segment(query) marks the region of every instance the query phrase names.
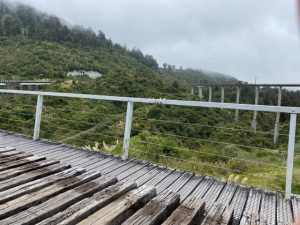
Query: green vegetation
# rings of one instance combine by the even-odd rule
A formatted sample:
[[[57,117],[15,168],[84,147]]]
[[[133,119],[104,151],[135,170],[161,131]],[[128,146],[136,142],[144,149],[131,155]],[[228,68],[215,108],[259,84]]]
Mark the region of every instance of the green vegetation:
[[[163,92],[163,85],[161,79],[154,69],[141,63],[127,54],[115,48],[105,48],[101,47],[84,49],[64,46],[63,44],[40,41],[20,41],[12,39],[3,38],[0,43],[0,54],[3,56],[0,60],[0,76],[4,79],[27,79],[31,80],[44,78],[48,78],[56,81],[51,89],[58,91],[71,91],[84,93],[103,94],[138,96],[153,96],[158,90]],[[94,70],[98,71],[104,76],[94,81],[87,77],[82,77],[76,80],[77,83],[72,83],[70,89],[66,88],[65,85],[61,85],[64,81],[69,80],[75,81],[75,79],[67,77],[67,72],[71,70],[78,70],[76,69]],[[145,86],[150,88],[145,90]]]
[[[233,84],[238,83],[238,80],[234,77],[218,73],[212,72],[208,72],[199,70],[191,69],[181,69],[183,68],[176,69],[176,67],[171,65],[163,64],[163,68],[161,68],[161,72],[170,79],[172,79],[182,82],[180,83],[191,84],[189,85],[196,84],[212,84],[212,83],[216,84],[220,83],[225,84]]]
[[[106,38],[104,33],[100,30],[99,30],[97,35],[93,30],[84,28],[79,26],[69,27],[61,22],[58,17],[38,12],[33,8],[22,4],[10,4],[7,2],[0,0],[0,36],[11,37],[17,37],[23,40],[36,40],[54,42],[62,43],[69,46],[80,48],[89,47],[96,48],[98,47],[115,48],[130,55],[146,65],[152,67],[158,67],[156,60],[150,55],[144,55],[139,49],[135,48],[131,50],[128,50],[124,47],[118,44],[113,44],[111,40]]]
[[[0,79],[32,80],[51,79],[54,83],[43,90],[48,91],[87,93],[93,94],[195,100],[200,101],[199,97],[190,95],[190,91],[186,85],[203,81],[211,83],[237,83],[236,78],[189,69],[176,68],[166,65],[159,69],[153,56],[143,54],[139,49],[128,50],[106,39],[103,31],[96,35],[93,31],[82,28],[71,28],[64,25],[55,17],[42,14],[24,5],[10,6],[0,1],[0,69]],[[240,111],[240,119],[238,123],[234,121],[234,111],[184,107],[135,104],[130,156],[177,168],[242,182],[248,184],[271,188],[278,190],[284,190],[287,141],[287,137],[283,135],[277,145],[273,145],[274,114],[258,113],[258,126],[256,134],[251,128],[252,113]],[[44,103],[41,133],[41,137],[69,144],[117,154],[121,153],[126,107],[125,103],[46,97]],[[2,94],[0,98],[0,128],[32,136],[34,120],[36,96],[17,96]],[[260,104],[276,104],[276,89],[264,88],[260,94]],[[283,105],[300,106],[300,93],[284,90],[283,95]],[[97,70],[103,75],[95,79],[85,76],[68,77],[67,72],[71,70]],[[241,91],[241,103],[253,103],[254,90],[245,86]],[[281,115],[281,133],[288,134],[288,115]],[[235,88],[226,88],[226,102],[235,102]],[[295,168],[293,192],[300,193],[299,177]],[[299,143],[296,150],[295,167],[300,168]],[[213,98],[216,102],[220,97],[220,92],[216,87],[213,91]],[[204,90],[204,98],[208,96],[207,90]]]

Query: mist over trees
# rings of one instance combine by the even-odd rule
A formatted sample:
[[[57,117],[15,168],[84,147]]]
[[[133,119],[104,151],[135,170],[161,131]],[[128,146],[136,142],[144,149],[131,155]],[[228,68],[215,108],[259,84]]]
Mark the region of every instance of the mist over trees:
[[[129,50],[119,44],[115,44],[109,39],[105,35],[103,31],[99,30],[97,34],[91,29],[78,26],[71,27],[61,22],[61,21],[58,17],[39,12],[29,6],[22,4],[11,4],[5,1],[0,1],[0,37],[18,38],[22,40],[36,40],[62,43],[69,46],[82,48],[83,47],[90,47],[94,48],[101,47],[115,47],[124,52],[130,55],[146,65],[157,68],[158,64],[152,55],[145,54],[140,50],[136,48]]]

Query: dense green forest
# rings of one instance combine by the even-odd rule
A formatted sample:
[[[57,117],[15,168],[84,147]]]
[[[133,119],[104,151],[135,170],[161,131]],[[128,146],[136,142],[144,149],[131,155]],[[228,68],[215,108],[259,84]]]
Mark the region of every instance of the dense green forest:
[[[66,26],[57,17],[43,14],[28,6],[19,4],[13,5],[0,1],[0,79],[30,80],[49,79],[54,83],[44,88],[45,91],[69,92],[140,97],[178,99],[201,101],[208,98],[208,91],[204,89],[204,99],[191,95],[189,85],[196,83],[235,83],[240,81],[230,76],[198,70],[178,68],[164,63],[160,69],[153,56],[145,54],[136,48],[130,50],[107,39],[101,30],[97,34],[90,29]],[[172,106],[135,104],[130,156],[177,168],[242,182],[246,184],[256,185],[280,190],[284,190],[288,124],[288,115],[281,115],[281,138],[278,144],[273,144],[274,114],[258,113],[258,125],[256,133],[251,129],[252,113],[241,111],[239,122],[234,121],[234,111]],[[126,103],[81,100],[73,99],[46,97],[44,101],[41,137],[69,144],[114,154],[121,154],[126,107]],[[2,94],[0,100],[0,128],[32,136],[35,110],[36,96],[17,96]],[[260,92],[259,104],[275,105],[277,101],[277,89],[263,88]],[[300,91],[283,90],[283,105],[300,106]],[[100,72],[102,76],[95,79],[87,76],[68,76],[67,72],[73,70],[92,70]],[[241,92],[241,103],[254,103],[254,90],[250,87],[242,87]],[[235,102],[235,87],[225,89],[225,102]],[[293,191],[300,193],[298,170],[295,170]],[[300,146],[297,145],[295,162],[296,168],[300,168]],[[220,89],[213,88],[213,101],[220,101]]]

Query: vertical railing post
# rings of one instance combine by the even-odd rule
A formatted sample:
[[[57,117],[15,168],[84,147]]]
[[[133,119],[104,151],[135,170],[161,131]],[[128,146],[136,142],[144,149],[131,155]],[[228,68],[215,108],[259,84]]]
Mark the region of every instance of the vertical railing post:
[[[280,130],[279,132],[280,126],[280,112],[277,112],[276,114],[276,118],[274,132],[274,144],[277,144],[279,140],[279,134]],[[278,101],[277,106],[281,106],[282,96],[282,86],[280,86],[278,90]]]
[[[253,114],[252,128],[253,128],[256,133],[257,125],[257,110],[255,110]],[[259,91],[259,87],[257,86],[255,86],[255,105],[258,105]]]
[[[238,85],[236,88],[236,104],[239,104],[240,98],[240,88]],[[234,118],[237,123],[239,119],[239,111],[237,108],[235,111],[235,118]]]
[[[292,184],[293,172],[294,154],[295,143],[296,133],[297,115],[298,114],[292,113],[290,117],[289,135],[288,144],[288,150],[287,167],[286,180],[285,195],[286,199],[290,199],[291,198]]]
[[[124,160],[128,158],[128,154],[130,143],[131,128],[133,115],[133,102],[129,101],[128,100],[127,106],[126,119],[125,126],[124,139],[123,144],[122,159]]]
[[[36,110],[35,121],[34,129],[33,140],[37,140],[39,139],[40,131],[41,119],[42,115],[43,99],[43,95],[40,95],[39,93],[37,100]]]

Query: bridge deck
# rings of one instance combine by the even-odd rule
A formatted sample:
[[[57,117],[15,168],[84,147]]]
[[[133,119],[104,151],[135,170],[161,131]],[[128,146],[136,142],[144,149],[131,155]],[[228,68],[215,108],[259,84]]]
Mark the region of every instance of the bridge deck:
[[[259,83],[255,84],[251,83],[235,83],[229,84],[231,83],[226,83],[222,84],[218,83],[212,84],[214,83],[208,84],[210,83],[204,84],[206,83],[200,84],[202,83],[198,84],[189,85],[187,86],[196,87],[209,87],[209,86],[213,87],[230,86],[250,87],[300,87],[300,84],[278,83],[269,84],[263,83]]]
[[[240,185],[186,172],[180,171],[130,159],[122,161],[119,157],[83,150],[46,141],[34,141],[26,137],[2,131],[0,137],[0,224],[134,224],[266,224],[292,224],[296,216],[300,215],[300,199],[294,197],[290,200],[283,199],[281,194]]]

